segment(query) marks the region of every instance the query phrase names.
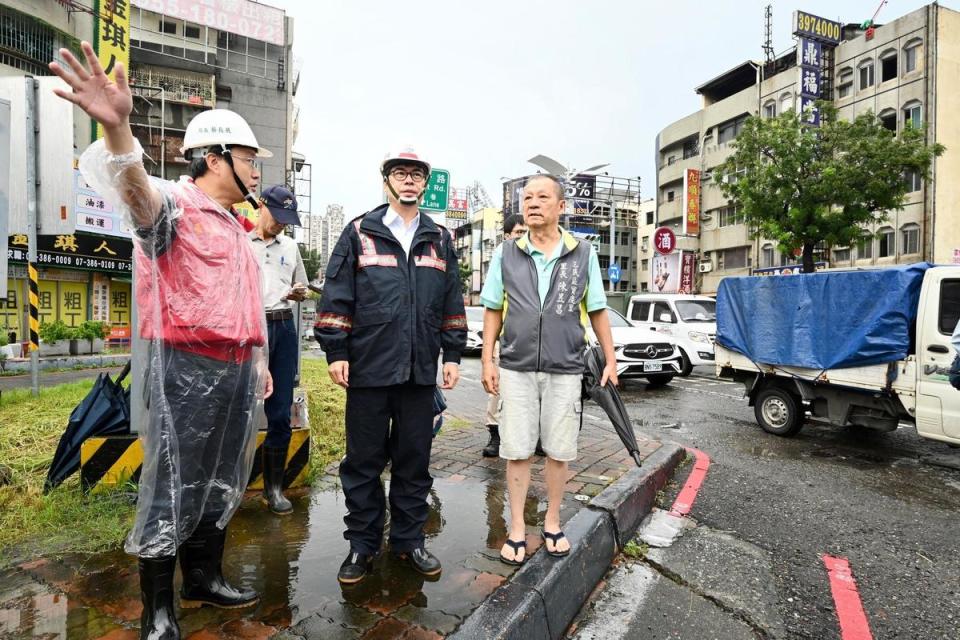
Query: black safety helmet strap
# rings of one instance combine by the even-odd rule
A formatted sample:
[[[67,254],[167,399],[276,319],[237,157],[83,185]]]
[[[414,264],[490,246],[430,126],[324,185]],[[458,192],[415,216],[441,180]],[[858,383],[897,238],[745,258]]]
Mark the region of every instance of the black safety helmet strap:
[[[236,172],[234,161],[230,149],[225,145],[221,144],[221,154],[231,169],[232,174],[236,183],[242,194],[244,194],[244,200],[248,203],[255,209],[260,209],[260,204],[259,199],[249,191]]]

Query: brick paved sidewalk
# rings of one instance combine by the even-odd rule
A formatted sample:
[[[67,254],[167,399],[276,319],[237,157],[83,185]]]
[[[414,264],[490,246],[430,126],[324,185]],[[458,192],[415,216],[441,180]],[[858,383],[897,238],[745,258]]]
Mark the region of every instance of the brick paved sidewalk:
[[[232,579],[264,594],[259,606],[246,610],[223,611],[206,608],[179,611],[184,638],[207,640],[218,638],[365,638],[438,639],[452,632],[491,593],[515,571],[496,559],[506,536],[505,462],[480,456],[489,434],[474,421],[453,429],[465,420],[449,421],[434,443],[431,469],[436,479],[430,498],[431,511],[426,528],[428,547],[443,561],[443,575],[435,582],[427,581],[385,552],[377,561],[375,573],[359,585],[341,590],[335,574],[349,547],[342,537],[343,497],[334,468],[315,487],[294,497],[295,514],[282,518],[269,515],[256,499],[247,501],[231,523],[225,571]],[[0,636],[13,638],[42,636],[84,639],[134,640],[137,636],[140,609],[135,561],[119,551],[107,554],[40,559],[0,573]],[[561,518],[565,522],[584,505],[585,496],[594,496],[634,464],[610,426],[587,422],[580,436],[580,458],[572,463]],[[526,510],[530,553],[540,546],[539,530],[546,506],[541,459],[534,459],[534,477]],[[646,457],[660,446],[659,442],[640,440],[641,454]]]

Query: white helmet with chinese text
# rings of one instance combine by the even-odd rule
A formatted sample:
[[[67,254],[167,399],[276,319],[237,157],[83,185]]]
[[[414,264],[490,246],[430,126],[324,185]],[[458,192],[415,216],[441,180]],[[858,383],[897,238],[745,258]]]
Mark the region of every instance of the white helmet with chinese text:
[[[268,150],[260,146],[250,126],[238,113],[225,109],[211,109],[197,114],[188,124],[184,137],[184,142],[181,151],[187,160],[212,152],[222,156],[231,168],[235,181],[245,200],[255,208],[259,208],[259,201],[254,194],[250,193],[237,174],[230,149],[234,146],[242,146],[256,150],[256,156],[260,158],[270,158],[273,154]]]

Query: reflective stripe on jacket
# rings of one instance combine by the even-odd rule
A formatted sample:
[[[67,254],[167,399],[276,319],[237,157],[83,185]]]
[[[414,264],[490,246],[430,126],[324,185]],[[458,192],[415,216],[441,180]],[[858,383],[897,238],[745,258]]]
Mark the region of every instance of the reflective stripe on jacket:
[[[466,343],[466,323],[457,258],[450,233],[422,214],[408,257],[399,242],[381,221],[388,205],[382,205],[347,225],[334,248],[326,270],[323,296],[314,331],[330,362],[347,360],[350,364],[349,381],[351,387],[377,387],[412,382],[424,385],[436,385],[438,357],[442,348],[444,362],[458,362]]]

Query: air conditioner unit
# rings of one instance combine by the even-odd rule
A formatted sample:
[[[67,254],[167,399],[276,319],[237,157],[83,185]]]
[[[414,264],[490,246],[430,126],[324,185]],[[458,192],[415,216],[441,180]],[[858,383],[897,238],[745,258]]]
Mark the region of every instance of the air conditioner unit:
[[[701,262],[698,267],[698,271],[701,273],[706,273],[712,271],[713,266],[711,262]]]

